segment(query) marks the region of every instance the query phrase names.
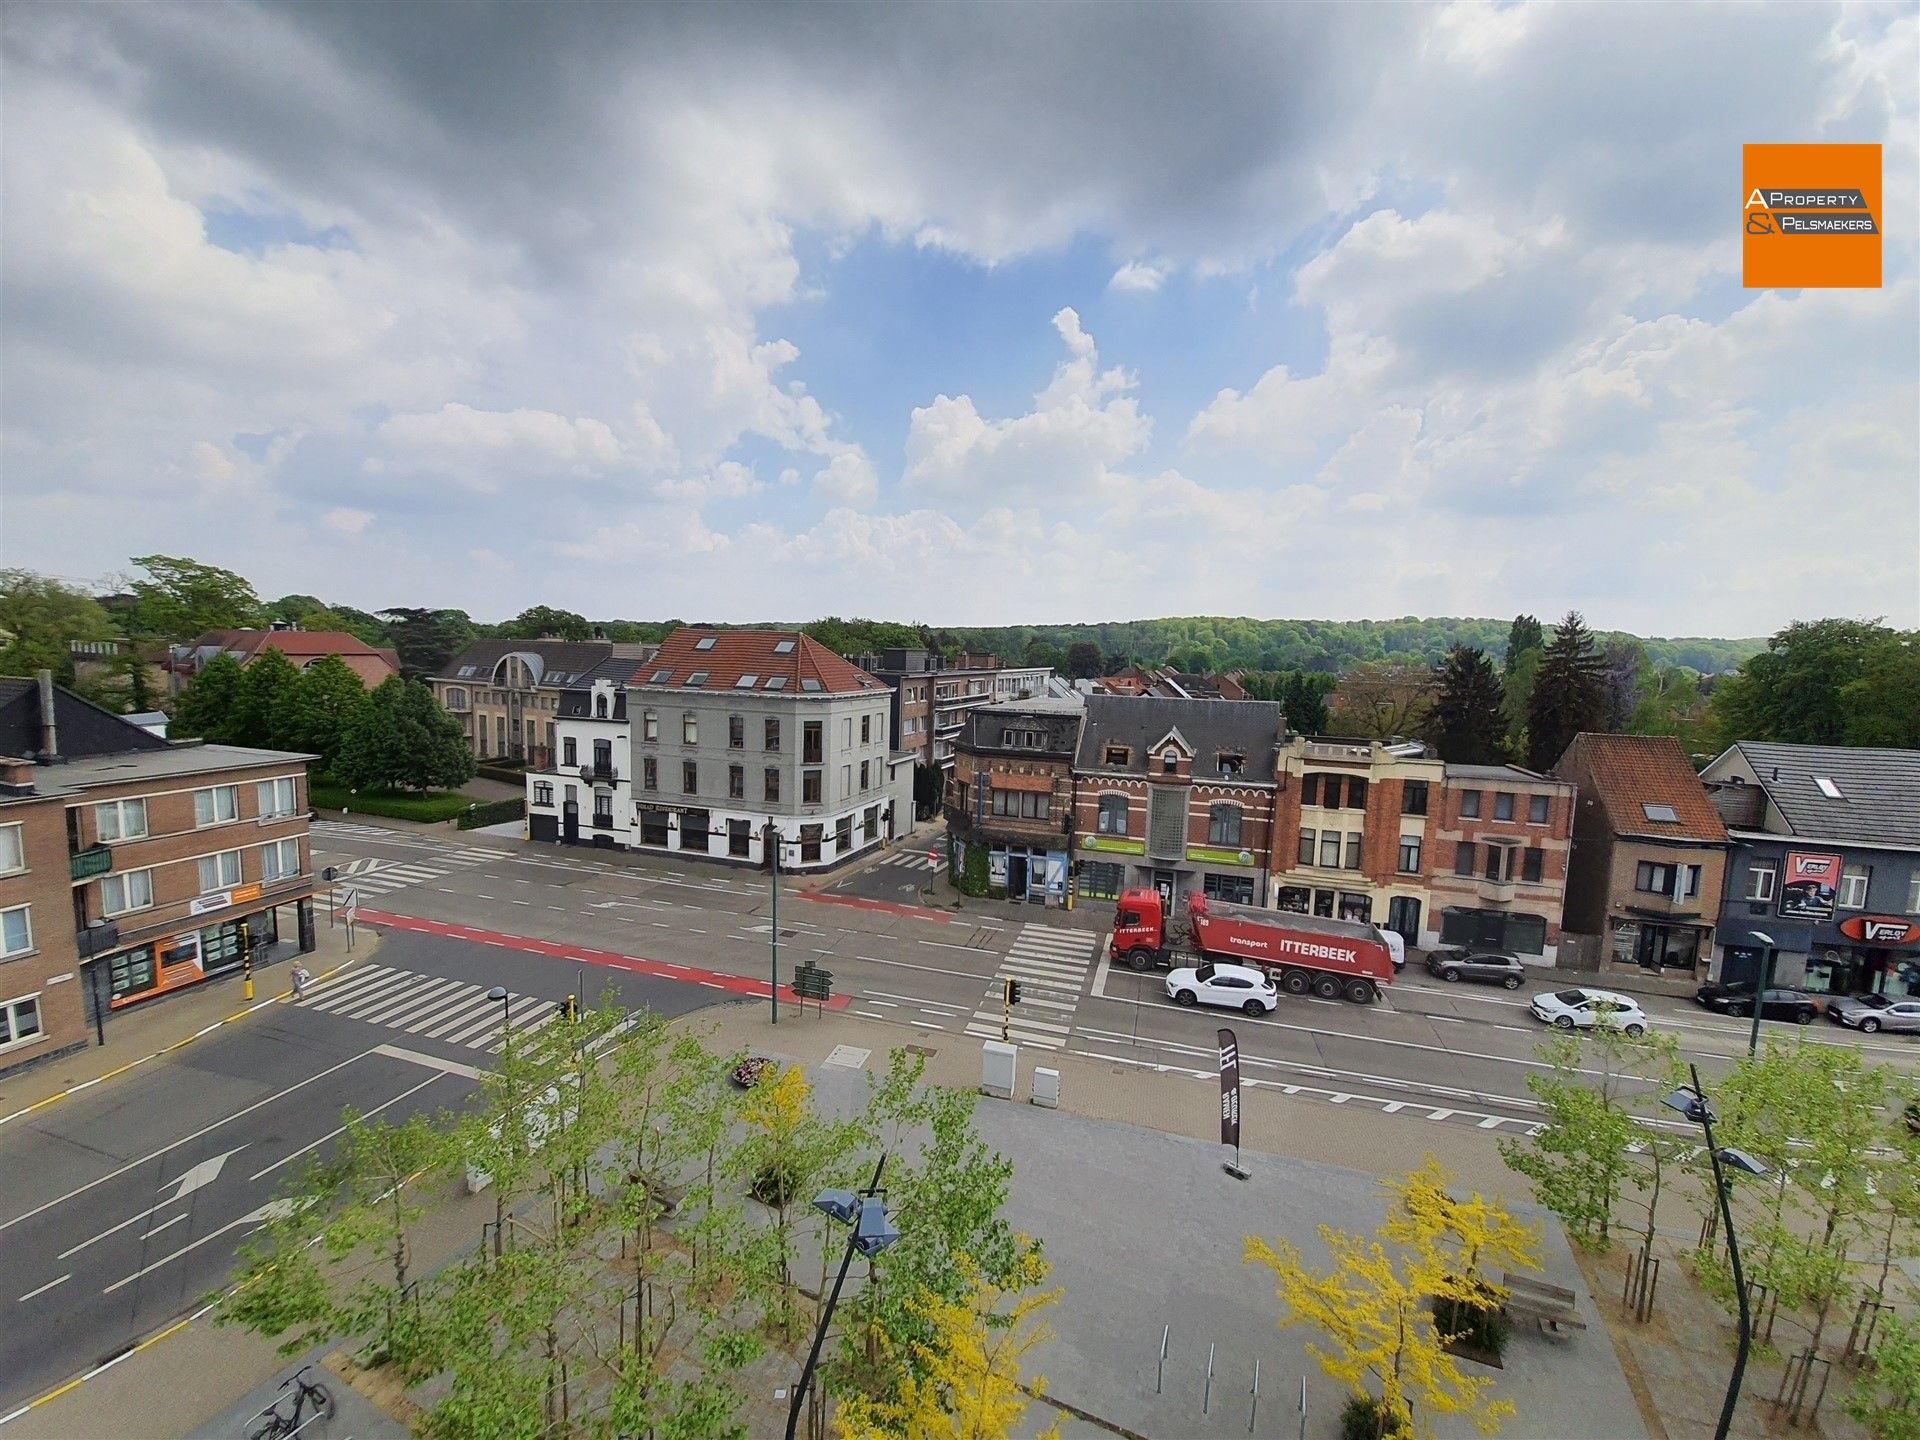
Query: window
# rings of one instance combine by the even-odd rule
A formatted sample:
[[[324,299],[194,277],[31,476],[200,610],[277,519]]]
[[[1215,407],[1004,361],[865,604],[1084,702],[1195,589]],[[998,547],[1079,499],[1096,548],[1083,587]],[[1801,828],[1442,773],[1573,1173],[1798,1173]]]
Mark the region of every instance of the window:
[[[991,811],[994,815],[1012,818],[1035,819],[1048,819],[1050,814],[1051,795],[1032,792],[994,789],[990,791]]]
[[[32,950],[33,946],[29,906],[21,905],[0,912],[0,956],[15,956]]]
[[[781,773],[779,769],[774,767],[766,767],[763,775],[765,800],[769,802],[777,802],[780,798],[780,788]]]
[[[1777,861],[1755,862],[1749,869],[1747,899],[1758,902],[1769,902],[1774,898],[1777,882],[1778,868]]]
[[[744,717],[739,715],[731,715],[728,721],[728,747],[734,749],[744,749]]]
[[[1489,844],[1486,848],[1485,878],[1490,881],[1499,882],[1510,877],[1511,869],[1510,861],[1511,851],[1509,847]]]
[[[863,813],[863,839],[868,842],[876,841],[879,836],[879,806],[870,806]]]
[[[1097,829],[1100,834],[1125,835],[1129,833],[1129,807],[1127,797],[1115,794],[1107,794],[1099,797]]]
[[[201,827],[233,821],[237,818],[237,786],[229,785],[194,791],[196,826]]]
[[[811,770],[803,772],[803,782],[802,803],[806,805],[818,805],[822,803],[822,772],[818,770]]]
[[[870,762],[864,760],[859,763],[859,789],[863,792],[870,788]]]
[[[564,738],[562,744],[562,764],[567,767],[574,767],[578,765],[577,738],[570,736]]]
[[[1334,809],[1340,808],[1341,783],[1342,777],[1335,775],[1324,775],[1320,778],[1320,804],[1323,808]]]
[[[1844,868],[1836,904],[1841,908],[1858,910],[1866,908],[1871,871],[1869,866],[1849,864]]]
[[[1324,868],[1338,868],[1341,860],[1341,837],[1338,831],[1322,831],[1320,835],[1319,865]]]
[[[693,648],[697,651],[709,651],[713,649],[716,642],[714,637],[703,637],[696,641]]]
[[[728,853],[730,857],[743,858],[748,857],[751,837],[751,827],[748,821],[739,819],[731,819],[727,822],[728,842]]]
[[[1303,777],[1302,782],[1301,802],[1303,806],[1317,806],[1319,802],[1319,789],[1321,777],[1317,774],[1308,774]]]
[[[451,711],[465,711],[469,709],[467,692],[463,689],[455,688],[450,688],[444,692],[446,708]]]
[[[1641,892],[1667,896],[1677,900],[1691,897],[1698,894],[1701,866],[1683,866],[1662,862],[1638,862],[1635,889]],[[1684,888],[1676,890],[1677,883]]]
[[[114,916],[150,907],[153,902],[150,870],[142,869],[104,877],[101,881],[101,897],[102,913],[107,916]]]
[[[1496,792],[1494,796],[1494,819],[1502,821],[1510,821],[1514,819],[1515,811],[1515,796],[1510,792]]]
[[[1530,847],[1524,851],[1522,878],[1529,883],[1539,883],[1543,875],[1544,852],[1536,847]]]
[[[851,794],[852,786],[852,766],[848,764],[841,767],[842,774],[840,791],[838,798],[845,799]]]
[[[1464,818],[1478,818],[1481,813],[1481,792],[1477,790],[1462,790],[1460,797],[1460,804],[1459,815]]]
[[[1164,773],[1175,773],[1177,769],[1179,756],[1174,749],[1168,749],[1162,753],[1162,765]]]
[[[657,761],[655,757],[649,756],[643,758],[643,789],[647,791],[656,791],[658,787],[658,772]]]
[[[817,721],[806,721],[803,726],[803,764],[818,764],[822,762],[824,749],[823,722]]]
[[[274,818],[292,816],[296,809],[296,781],[291,777],[283,777],[259,783],[256,787],[259,812],[262,818]]]
[[[696,713],[686,711],[683,715],[683,744],[698,744],[698,719]]]
[[[1315,863],[1316,832],[1310,829],[1302,829],[1299,834],[1297,863],[1304,866],[1309,866]]]
[[[240,884],[241,877],[241,853],[236,850],[198,858],[199,889],[203,894]]]
[[[850,748],[853,742],[853,722],[852,717],[844,717],[843,722],[843,749]]]
[[[872,718],[871,714],[863,714],[860,719],[860,741],[863,745],[871,743],[871,724]]]
[[[683,851],[706,853],[710,852],[711,819],[710,812],[702,809],[689,809],[681,812],[679,848]]]
[[[852,847],[852,816],[842,816],[836,823],[836,854],[846,854]]]
[[[533,804],[549,807],[553,802],[553,785],[549,782],[536,782],[533,787]]]
[[[1348,777],[1346,784],[1346,808],[1365,810],[1368,782],[1362,777]]]
[[[823,826],[816,824],[802,825],[800,837],[801,857],[803,862],[818,862],[821,858]]]
[[[1117,899],[1124,882],[1124,865],[1102,862],[1083,861],[1080,865],[1078,889],[1079,896],[1083,899]]]
[[[8,873],[25,869],[25,863],[21,824],[0,825],[0,873]]]
[[[1245,876],[1226,876],[1209,873],[1203,877],[1203,893],[1206,897],[1243,905],[1251,905],[1254,900],[1253,878]]]
[[[743,673],[735,682],[735,689],[751,689],[758,682],[759,676],[754,673]]]
[[[1542,824],[1547,823],[1549,816],[1549,796],[1542,794],[1536,794],[1529,797],[1529,805],[1528,822],[1534,824]]]
[[[744,766],[736,764],[728,767],[728,793],[730,799],[744,799],[745,795]]]
[[[1401,873],[1415,874],[1420,871],[1421,837],[1417,835],[1404,835],[1400,838],[1397,869]]]
[[[1650,803],[1643,803],[1642,808],[1645,818],[1650,821],[1662,823],[1678,823],[1677,811],[1670,804]]]
[[[0,1047],[10,1046],[31,1040],[42,1033],[37,996],[28,996],[0,1003]]]
[[[686,688],[696,688],[703,687],[709,678],[710,672],[702,669],[689,674],[683,683]]]
[[[96,830],[99,840],[107,843],[144,837],[148,834],[146,803],[144,799],[123,799],[94,806]],[[10,827],[17,835],[20,827]]]
[[[1456,846],[1454,874],[1458,876],[1469,876],[1475,873],[1476,855],[1476,846],[1471,843],[1461,843]]]
[[[795,642],[791,640],[780,640],[773,647],[773,654],[791,654],[795,648]]]
[[[766,751],[778,753],[781,748],[781,723],[778,717],[767,717],[764,723],[764,747]]]
[[[270,883],[296,877],[301,871],[299,842],[297,838],[289,837],[262,848],[262,882]]]
[[[1402,800],[1401,813],[1405,815],[1423,816],[1427,814],[1428,806],[1428,781],[1403,781],[1401,795]]]
[[[658,713],[652,710],[646,710],[643,715],[643,740],[653,742],[658,741]]]
[[[1357,870],[1361,868],[1361,847],[1362,837],[1360,833],[1356,832],[1346,835],[1345,856],[1345,868],[1352,870]]]
[[[1241,843],[1242,809],[1237,804],[1216,804],[1209,809],[1209,845],[1238,849]]]
[[[698,764],[694,761],[683,761],[683,793],[694,794],[698,792]]]
[[[1831,778],[1824,776],[1814,776],[1815,783],[1823,796],[1829,799],[1840,800],[1845,798],[1838,786]]]

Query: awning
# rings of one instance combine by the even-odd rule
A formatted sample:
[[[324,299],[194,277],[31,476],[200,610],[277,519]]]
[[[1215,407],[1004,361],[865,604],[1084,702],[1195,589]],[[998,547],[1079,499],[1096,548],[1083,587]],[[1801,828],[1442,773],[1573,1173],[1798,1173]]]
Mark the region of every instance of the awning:
[[[986,777],[992,790],[1007,790],[1050,794],[1054,788],[1054,778],[1050,776],[987,772]]]

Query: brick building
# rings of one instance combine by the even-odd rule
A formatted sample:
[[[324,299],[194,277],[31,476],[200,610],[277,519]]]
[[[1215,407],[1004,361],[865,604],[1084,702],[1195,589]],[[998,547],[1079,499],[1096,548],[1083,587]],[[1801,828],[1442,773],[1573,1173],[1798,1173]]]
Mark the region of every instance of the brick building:
[[[1678,741],[1672,737],[1582,733],[1575,737],[1554,767],[1554,774],[1578,787],[1564,921],[1567,932],[1600,936],[1602,967],[1645,971],[1680,979],[1705,978],[1722,897],[1730,841],[1727,828]]]
[[[1267,904],[1266,879],[1275,829],[1276,759],[1285,738],[1283,707],[1270,702],[1089,695],[1074,766],[1079,895],[1091,898],[1112,897],[1123,888],[1153,887],[1171,902],[1191,891],[1240,903]]]
[[[567,642],[556,639],[522,640],[494,639],[475,641],[450,659],[440,673],[426,680],[442,708],[461,722],[474,758],[518,761],[536,769],[553,763],[555,730],[563,693],[584,684],[586,676],[610,660],[632,661],[630,669],[637,670],[658,648],[649,644],[600,641]]]
[[[955,747],[953,771],[947,782],[945,809],[949,832],[961,844],[986,849],[990,890],[1011,899],[1058,905],[1066,901],[1074,830],[1074,759],[1085,707],[1077,701],[1038,699],[994,705],[972,711]]]
[[[400,673],[397,651],[391,648],[376,648],[343,631],[302,631],[290,625],[277,625],[270,629],[227,630],[209,631],[189,643],[171,648],[168,664],[175,693],[216,654],[228,654],[243,667],[251,664],[269,649],[279,650],[297,669],[302,671],[328,655],[336,656],[370,689]]]
[[[1430,900],[1420,945],[1494,949],[1555,964],[1560,948],[1576,794],[1572,783],[1513,765],[1446,765],[1438,800],[1432,798],[1427,858]]]

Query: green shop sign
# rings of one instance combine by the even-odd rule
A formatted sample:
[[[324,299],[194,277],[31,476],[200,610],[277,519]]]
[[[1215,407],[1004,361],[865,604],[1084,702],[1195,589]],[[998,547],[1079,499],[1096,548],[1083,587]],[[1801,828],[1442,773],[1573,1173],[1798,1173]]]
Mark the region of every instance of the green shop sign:
[[[1094,835],[1081,836],[1080,847],[1084,851],[1091,851],[1143,855],[1145,848],[1143,840],[1134,840],[1121,837]]]
[[[1253,864],[1250,852],[1209,847],[1189,846],[1186,851],[1186,858],[1191,861],[1240,866]]]

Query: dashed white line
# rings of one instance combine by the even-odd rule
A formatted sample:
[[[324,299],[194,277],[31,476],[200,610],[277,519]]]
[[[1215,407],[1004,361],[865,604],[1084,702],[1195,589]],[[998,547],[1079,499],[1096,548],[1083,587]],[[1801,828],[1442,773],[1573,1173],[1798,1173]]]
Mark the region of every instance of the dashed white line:
[[[58,1279],[20,1296],[17,1303],[22,1303],[49,1291],[71,1278],[70,1275],[62,1275]]]

